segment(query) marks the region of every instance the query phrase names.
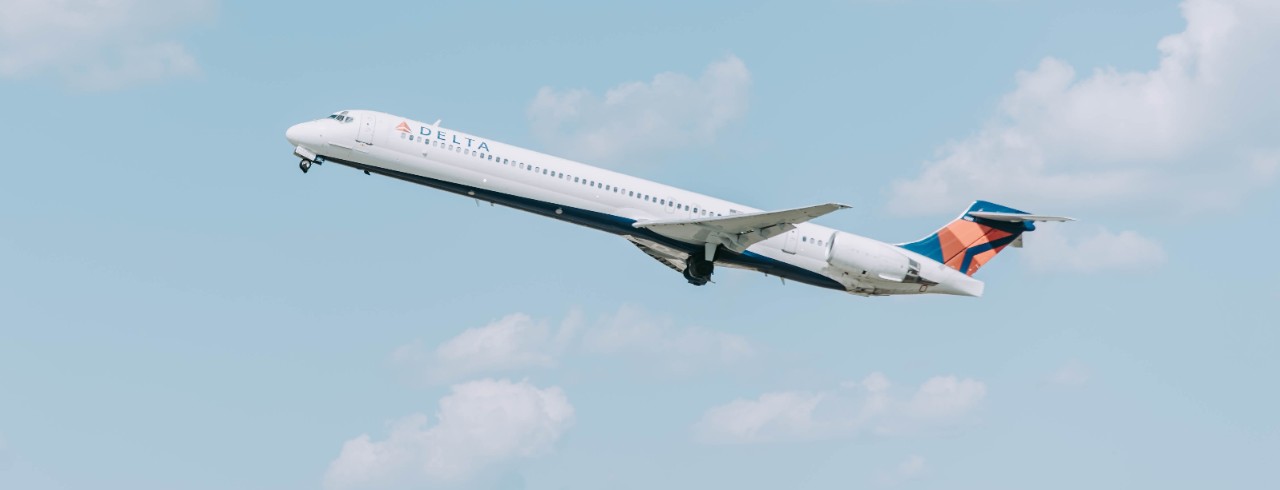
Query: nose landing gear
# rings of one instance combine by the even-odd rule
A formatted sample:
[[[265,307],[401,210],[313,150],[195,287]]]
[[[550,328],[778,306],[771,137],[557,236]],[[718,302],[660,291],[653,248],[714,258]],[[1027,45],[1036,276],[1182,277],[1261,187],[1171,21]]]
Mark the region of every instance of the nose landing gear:
[[[304,158],[300,161],[299,166],[300,170],[306,174],[313,164],[317,165],[321,165],[323,161],[322,157],[318,156],[312,159]]]
[[[314,152],[301,146],[296,146],[293,154],[301,158],[299,165],[300,170],[304,173],[307,173],[313,163],[318,165],[322,163],[322,158]]]

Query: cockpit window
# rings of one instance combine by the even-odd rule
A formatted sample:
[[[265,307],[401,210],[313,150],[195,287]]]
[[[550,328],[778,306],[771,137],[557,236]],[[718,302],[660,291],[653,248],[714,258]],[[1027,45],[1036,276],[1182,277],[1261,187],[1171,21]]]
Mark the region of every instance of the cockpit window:
[[[341,111],[343,112],[333,114],[327,117],[327,118],[336,120],[341,123],[348,123],[353,121],[352,117],[346,115],[348,111]]]

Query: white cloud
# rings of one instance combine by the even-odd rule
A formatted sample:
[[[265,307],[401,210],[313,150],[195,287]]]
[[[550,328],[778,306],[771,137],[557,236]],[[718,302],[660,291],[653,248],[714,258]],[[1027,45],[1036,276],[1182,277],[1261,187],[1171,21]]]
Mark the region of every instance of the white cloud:
[[[907,478],[913,478],[920,475],[925,469],[925,462],[922,456],[912,455],[898,465],[897,473],[900,477]]]
[[[708,410],[697,427],[702,439],[712,442],[756,442],[774,440],[818,438],[827,428],[828,421],[815,419],[814,411],[827,395],[823,393],[797,392],[774,392],[762,394],[755,400],[739,399]]]
[[[750,443],[793,440],[807,440],[849,437],[864,433],[883,435],[906,435],[962,423],[975,411],[987,393],[985,384],[976,380],[945,376],[929,378],[909,399],[892,393],[892,386],[881,373],[873,373],[860,382],[843,383],[839,388],[820,392],[789,391],[765,393],[755,399],[740,399],[709,409],[694,427],[696,436],[704,442],[721,443]]]
[[[890,486],[900,484],[904,482],[918,478],[927,471],[924,458],[918,455],[911,455],[896,465],[892,471],[882,474],[879,480],[881,484]]]
[[[1088,382],[1091,375],[1089,368],[1082,363],[1076,360],[1072,360],[1055,370],[1049,377],[1049,381],[1054,384],[1065,386],[1081,386]]]
[[[582,341],[583,348],[590,353],[605,355],[627,354],[648,359],[671,371],[683,372],[700,367],[731,364],[753,357],[756,351],[745,338],[737,335],[709,330],[699,327],[675,327],[669,320],[654,317],[637,308],[624,306],[614,315],[605,319],[597,326],[585,329]]]
[[[1071,225],[1076,228],[1062,227],[1043,227],[1024,239],[1026,244],[1023,256],[1035,271],[1060,271],[1086,273],[1145,270],[1165,264],[1166,254],[1160,244],[1133,231],[1111,232],[1104,228],[1092,228],[1082,225]]]
[[[723,60],[710,64],[698,79],[677,73],[660,73],[649,82],[628,82],[609,89],[602,97],[583,89],[558,91],[550,87],[543,87],[527,109],[534,133],[559,152],[588,161],[612,160],[624,155],[651,154],[655,151],[679,149],[708,144],[729,124],[743,117],[747,109],[750,74],[741,59],[731,56]]]
[[[696,327],[676,327],[667,319],[653,316],[635,307],[622,307],[619,311],[594,322],[587,322],[579,311],[572,311],[557,329],[521,313],[512,314],[483,327],[468,329],[430,350],[417,341],[397,348],[392,354],[392,362],[425,375],[426,382],[441,383],[476,375],[555,367],[568,357],[595,356],[642,358],[646,366],[655,366],[670,372],[685,373],[696,369],[734,364],[753,357],[756,350],[741,336]]]
[[[939,376],[927,380],[920,388],[908,404],[907,408],[909,412],[921,418],[944,419],[967,413],[977,406],[985,396],[986,388],[983,383],[970,379],[960,379],[954,376]]]
[[[1187,29],[1159,41],[1159,67],[1146,72],[1099,69],[1082,78],[1064,61],[1046,57],[1034,71],[1018,73],[1016,90],[1004,97],[998,116],[974,135],[942,147],[937,159],[926,163],[919,177],[894,183],[890,208],[903,213],[950,213],[976,198],[986,198],[1029,209],[1059,211],[1063,208],[1137,206],[1177,213],[1236,205],[1245,192],[1273,183],[1278,165],[1274,128],[1280,123],[1280,100],[1273,96],[1274,87],[1280,84],[1280,66],[1272,61],[1280,48],[1280,3],[1269,0],[1186,0],[1182,5]]]
[[[527,382],[485,379],[452,386],[452,393],[441,399],[435,426],[430,426],[426,414],[414,414],[392,423],[387,439],[375,442],[366,434],[347,441],[338,457],[330,465],[324,479],[324,487],[331,489],[400,488],[420,484],[456,484],[494,466],[551,452],[557,442],[573,423],[574,409],[559,387],[540,389]]]
[[[209,19],[213,16],[216,4],[210,0],[0,0],[0,68],[0,78],[21,78],[51,73],[62,78],[70,85],[88,90],[109,90],[172,77],[193,75],[199,71],[198,63],[183,45],[168,37],[176,27]]]
[[[518,312],[502,318],[486,326],[469,329],[436,347],[433,352],[427,352],[418,341],[396,349],[392,355],[393,362],[422,368],[430,382],[443,382],[477,374],[527,369],[553,367],[575,330],[577,315],[573,313],[557,333],[544,322],[537,322],[527,315]]]

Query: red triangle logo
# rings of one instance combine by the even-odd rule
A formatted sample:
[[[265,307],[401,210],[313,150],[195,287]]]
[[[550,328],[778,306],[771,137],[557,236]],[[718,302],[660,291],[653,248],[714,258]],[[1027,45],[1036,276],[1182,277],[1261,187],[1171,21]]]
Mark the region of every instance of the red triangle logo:
[[[407,122],[402,121],[396,128],[396,130],[401,131],[405,133],[411,133],[411,130],[407,123]]]

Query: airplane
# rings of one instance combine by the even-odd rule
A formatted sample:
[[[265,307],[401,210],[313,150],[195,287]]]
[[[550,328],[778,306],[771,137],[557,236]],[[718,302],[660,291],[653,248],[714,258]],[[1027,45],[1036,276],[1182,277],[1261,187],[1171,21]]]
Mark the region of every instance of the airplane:
[[[372,110],[344,110],[287,128],[286,136],[304,174],[315,165],[332,162],[372,174],[378,174],[525,211],[619,235],[662,264],[682,274],[687,282],[700,287],[710,282],[716,265],[756,271],[791,281],[862,296],[878,296],[934,293],[981,297],[985,283],[971,276],[1007,246],[1022,247],[1022,233],[1035,230],[1034,222],[1065,222],[1073,218],[1033,214],[985,201],[975,201],[960,216],[922,240],[895,245],[811,223],[813,219],[850,206],[831,202],[771,212],[514,146],[441,126]]]

